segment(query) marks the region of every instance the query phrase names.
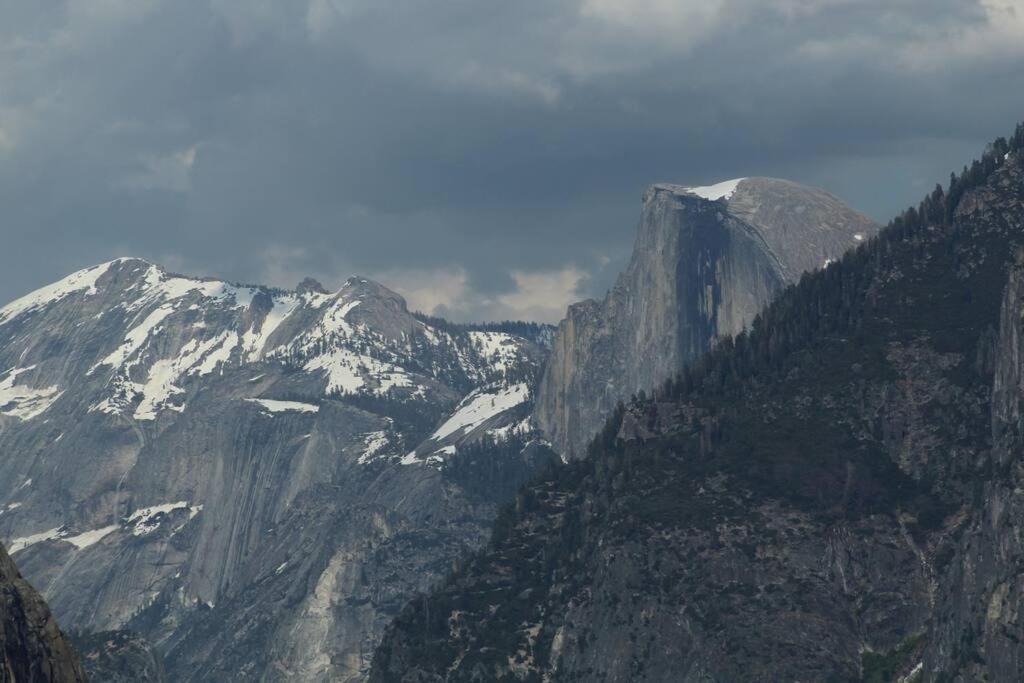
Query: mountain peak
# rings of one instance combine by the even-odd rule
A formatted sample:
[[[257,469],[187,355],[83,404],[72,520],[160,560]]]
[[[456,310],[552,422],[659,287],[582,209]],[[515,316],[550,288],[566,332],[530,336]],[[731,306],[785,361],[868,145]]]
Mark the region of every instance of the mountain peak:
[[[297,285],[296,290],[300,294],[305,293],[328,294],[329,292],[318,280],[307,276]]]
[[[391,302],[403,311],[407,311],[407,305],[405,299],[401,295],[378,282],[361,276],[353,276],[347,279],[339,292],[344,294],[348,297],[355,297],[377,299]]]
[[[665,183],[654,184],[646,191],[632,261],[604,301],[571,306],[555,340],[554,350],[538,392],[538,423],[549,439],[566,457],[580,456],[617,401],[641,390],[649,391],[725,337],[740,333],[777,293],[809,271],[818,270],[877,231],[879,226],[826,192],[781,179],[752,177],[728,180],[710,186],[688,186]]]

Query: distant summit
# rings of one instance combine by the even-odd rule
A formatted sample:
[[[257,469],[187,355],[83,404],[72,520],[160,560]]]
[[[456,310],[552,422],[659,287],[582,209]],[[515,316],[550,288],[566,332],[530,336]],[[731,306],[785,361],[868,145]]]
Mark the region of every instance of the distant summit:
[[[328,290],[317,280],[311,277],[306,277],[300,282],[296,288],[296,291],[300,293],[310,293],[327,294]]]
[[[566,457],[579,457],[617,402],[639,391],[649,391],[710,348],[718,339],[741,332],[779,291],[798,280],[802,273],[818,269],[877,232],[879,226],[825,191],[778,179],[753,177],[730,180],[702,188],[663,183],[653,185],[644,193],[640,224],[630,264],[603,301],[585,301],[571,306],[556,336],[551,357],[538,392],[537,421],[544,433]]]

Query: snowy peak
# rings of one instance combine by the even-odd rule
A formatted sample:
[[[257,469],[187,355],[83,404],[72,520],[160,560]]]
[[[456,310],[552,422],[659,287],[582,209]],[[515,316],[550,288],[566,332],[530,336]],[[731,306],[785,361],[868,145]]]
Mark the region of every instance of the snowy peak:
[[[350,296],[387,301],[403,311],[407,310],[406,302],[402,296],[378,282],[362,277],[354,276],[347,279],[339,292],[343,292]]]
[[[352,277],[347,280],[338,293],[338,298],[348,307],[353,323],[365,325],[392,341],[407,339],[419,325],[413,316],[409,313],[405,299],[401,295],[374,281],[360,277]]]
[[[525,339],[508,334],[433,327],[410,313],[402,296],[368,278],[352,277],[333,295],[308,282],[294,291],[178,275],[142,259],[124,258],[84,269],[26,296],[0,310],[0,415],[26,421],[40,417],[59,400],[87,401],[88,413],[151,423],[185,411],[193,395],[214,378],[242,372],[255,377],[266,364],[292,372],[287,382],[318,391],[320,396],[370,395],[401,400],[455,402],[474,386],[503,381],[537,366],[537,350]],[[68,387],[85,380],[88,391],[67,392]]]
[[[411,313],[402,297],[372,279],[352,278],[334,293],[308,280],[292,291],[179,275],[141,259],[120,259],[79,271],[4,308],[0,328],[0,454],[0,531],[0,542],[8,542],[66,621],[98,630],[134,626],[140,613],[161,642],[176,641],[174,657],[199,680],[233,678],[234,636],[255,622],[282,624],[289,636],[268,632],[257,649],[295,673],[310,660],[339,663],[327,674],[295,674],[299,679],[358,680],[367,665],[362,654],[405,597],[439,579],[452,554],[485,538],[494,509],[545,456],[528,431],[533,388],[546,355],[543,329],[531,324],[460,325]],[[218,650],[216,670],[195,674],[198,650]],[[207,645],[209,618],[219,624],[217,646]],[[307,655],[307,640],[331,656]],[[403,541],[423,528],[426,544]],[[354,588],[346,578],[353,570],[366,579]],[[248,645],[241,668],[254,670]],[[343,641],[316,635],[342,633]],[[205,642],[187,643],[197,632]]]

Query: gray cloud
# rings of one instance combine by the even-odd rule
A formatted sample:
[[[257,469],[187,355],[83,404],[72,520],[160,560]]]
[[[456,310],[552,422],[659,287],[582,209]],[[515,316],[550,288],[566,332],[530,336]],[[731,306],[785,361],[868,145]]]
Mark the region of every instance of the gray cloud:
[[[514,3],[474,0],[312,0],[291,3],[251,0],[47,0],[0,4],[0,299],[9,299],[74,269],[125,253],[157,260],[183,271],[288,286],[309,272],[334,286],[352,272],[377,277],[425,309],[440,305],[454,318],[554,317],[568,299],[603,293],[629,252],[642,188],[657,180],[702,183],[743,175],[778,175],[822,186],[881,220],[911,202],[1024,116],[1024,2],[1017,0],[527,0]]]

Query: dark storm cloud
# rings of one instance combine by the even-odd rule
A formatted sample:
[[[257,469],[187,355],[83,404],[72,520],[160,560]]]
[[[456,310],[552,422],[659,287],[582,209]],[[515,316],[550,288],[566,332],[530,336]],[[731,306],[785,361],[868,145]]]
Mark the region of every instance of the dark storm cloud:
[[[918,197],[1024,116],[1024,4],[1019,0],[586,0],[538,2],[313,0],[287,3],[262,0],[48,0],[37,3],[0,2],[0,299],[9,299],[81,266],[124,254],[142,255],[177,270],[289,286],[309,272],[333,286],[355,271],[400,289],[421,309],[441,304],[454,317],[532,316],[550,319],[573,297],[602,294],[628,254],[643,186],[661,180],[702,183],[743,175],[779,175],[828,188],[881,221]]]

